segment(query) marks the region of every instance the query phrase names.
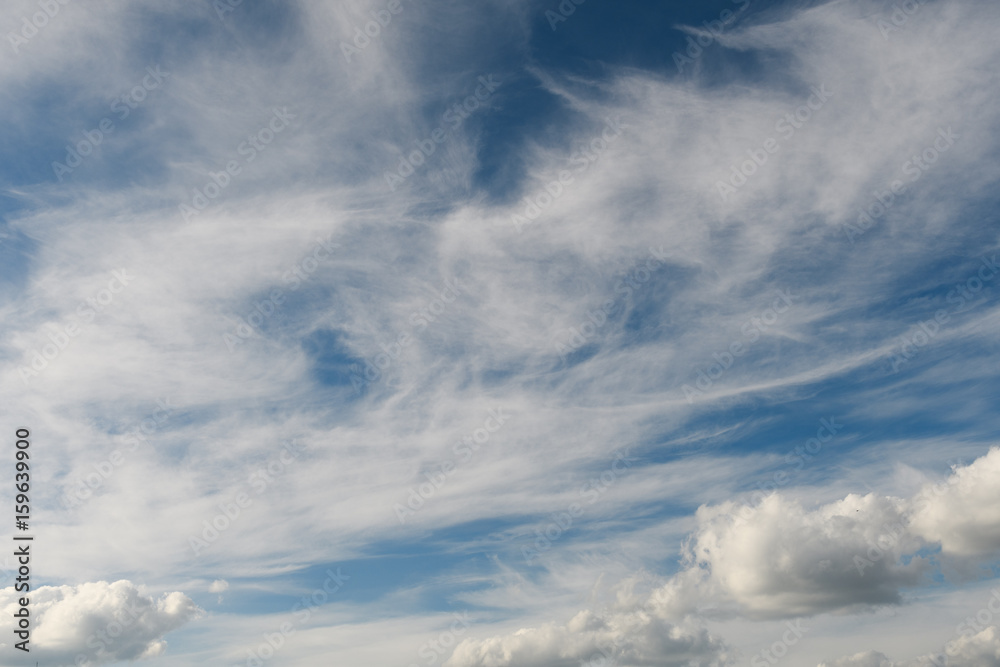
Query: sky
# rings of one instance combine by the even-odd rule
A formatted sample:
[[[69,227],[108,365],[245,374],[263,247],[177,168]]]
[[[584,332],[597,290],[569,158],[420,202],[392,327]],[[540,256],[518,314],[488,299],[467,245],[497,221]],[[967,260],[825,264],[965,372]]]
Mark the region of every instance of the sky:
[[[998,235],[1000,4],[986,0],[476,0],[149,0],[7,0],[0,11],[0,422],[5,507],[15,505],[15,440],[30,433],[30,527],[30,547],[30,652],[17,649],[18,568],[12,545],[0,563],[0,665],[463,667],[1000,667],[1000,420]]]

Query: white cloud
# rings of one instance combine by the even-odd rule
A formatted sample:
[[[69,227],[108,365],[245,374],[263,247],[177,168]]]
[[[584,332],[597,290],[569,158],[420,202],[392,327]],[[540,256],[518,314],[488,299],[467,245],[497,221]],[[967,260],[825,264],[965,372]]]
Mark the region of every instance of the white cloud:
[[[721,640],[710,635],[704,628],[675,625],[641,608],[598,615],[590,611],[581,611],[564,626],[554,625],[522,629],[511,634],[483,639],[466,639],[458,645],[444,667],[577,667],[582,663],[600,665],[613,664],[629,667],[660,665],[664,667],[686,667],[693,663],[716,667],[731,664],[732,658]]]
[[[228,582],[224,580],[215,580],[209,587],[209,592],[216,593],[220,593],[228,590],[229,586]]]
[[[433,162],[390,199],[381,173],[427,131],[426,107],[468,92],[448,81],[420,79],[410,53],[445,49],[440,26],[489,54],[487,38],[527,40],[527,34],[501,22],[485,31],[462,3],[443,3],[437,16],[414,3],[348,66],[338,45],[356,23],[383,3],[299,3],[303,33],[295,54],[208,50],[174,67],[171,81],[143,108],[151,127],[171,129],[170,145],[140,144],[163,171],[163,187],[31,192],[51,207],[22,214],[11,226],[38,242],[23,292],[3,308],[3,404],[17,406],[65,463],[41,488],[52,489],[87,475],[118,443],[109,421],[140,421],[163,395],[175,397],[182,410],[106,480],[86,512],[67,514],[39,507],[56,532],[51,564],[63,581],[130,567],[144,574],[205,569],[257,574],[350,555],[402,534],[390,510],[457,438],[481,422],[483,408],[503,404],[516,415],[489,452],[462,469],[419,516],[419,530],[433,531],[468,521],[561,512],[611,443],[656,442],[715,402],[802,395],[810,386],[888,356],[899,322],[858,319],[924,262],[928,243],[951,251],[961,207],[996,177],[997,98],[987,79],[997,59],[995,7],[979,2],[928,3],[889,43],[846,2],[833,2],[725,36],[728,46],[780,53],[772,79],[710,89],[632,70],[611,73],[603,102],[559,89],[558,76],[542,76],[543,84],[596,124],[622,111],[628,128],[544,215],[518,236],[509,220],[523,205],[493,206],[468,193],[479,138],[457,134],[434,157],[460,177],[443,179]],[[944,555],[976,558],[997,549],[996,463],[981,464],[926,505],[869,494],[819,506],[776,495],[743,524],[728,523],[725,500],[747,474],[743,466],[709,451],[702,459],[643,466],[590,514],[627,531],[632,508],[658,503],[680,512],[702,502],[685,570],[668,582],[646,616],[624,611],[535,629],[463,647],[465,661],[576,657],[606,638],[630,638],[639,657],[666,654],[650,633],[662,632],[711,656],[714,644],[681,619],[691,611],[765,617],[893,603],[920,570],[898,559],[921,540],[941,544]],[[80,79],[100,101],[135,84],[135,14],[112,2],[91,13],[73,3],[0,74],[9,83]],[[409,316],[457,273],[471,289],[392,366],[395,383],[348,407],[318,394],[301,340],[318,329],[342,330],[351,353],[370,358],[411,326]],[[876,242],[847,251],[839,227],[897,174],[898,166],[950,122],[962,138],[882,221],[894,252]],[[303,107],[300,127],[277,142],[197,220],[185,225],[176,209],[270,112],[264,107],[287,102]],[[229,353],[221,340],[322,233],[345,247],[313,276],[311,300],[280,312],[281,323]],[[183,552],[189,538],[244,486],[253,461],[267,461],[291,435],[309,442],[309,463],[272,486],[197,562]],[[655,245],[675,254],[664,273],[621,302],[622,320],[606,323],[591,339],[599,351],[589,361],[554,372],[555,348]],[[695,406],[688,406],[679,388],[741,335],[739,328],[792,283],[796,305],[754,345],[760,357],[734,365]],[[775,119],[802,104],[810,86],[826,83],[834,96],[732,199],[720,203],[713,184],[773,132]],[[135,270],[137,280],[28,388],[16,371],[121,266]],[[529,190],[566,166],[571,151],[528,146]],[[660,562],[674,547],[602,530],[590,546],[627,543],[634,559]],[[898,520],[909,529],[861,574],[854,563]],[[596,130],[579,119],[558,125],[546,146],[589,142]],[[937,336],[990,336],[993,309]],[[441,179],[462,192],[440,216],[411,213],[438,199]],[[231,29],[207,7],[173,10],[178,18]],[[622,346],[630,316],[661,339]],[[661,445],[698,445],[717,435],[714,423]],[[110,521],[125,528],[113,551],[93,523]],[[543,580],[532,604],[546,604],[554,584]],[[869,406],[893,405],[882,390],[864,397]],[[37,4],[29,0],[15,6],[10,26]],[[510,382],[484,382],[497,369],[510,370]]]
[[[987,454],[968,466],[956,467],[945,486],[929,485],[915,498],[911,529],[929,541],[941,543],[942,553],[960,556],[980,556],[1000,551],[1000,448],[992,448]]]
[[[826,663],[822,663],[819,667],[892,667],[892,664],[884,654],[876,651],[866,651],[850,656],[840,658],[832,662]]]
[[[994,448],[967,466],[956,466],[946,482],[925,485],[919,494],[909,499],[854,494],[807,512],[800,503],[776,493],[762,498],[758,504],[730,502],[702,507],[696,512],[699,525],[685,546],[686,568],[655,595],[660,604],[674,607],[674,616],[706,608],[753,617],[789,617],[901,602],[900,589],[921,584],[932,563],[915,554],[923,546],[941,544],[946,564],[948,554],[994,559],[1000,546],[1000,521],[996,520],[1000,482],[1000,449]]]
[[[448,667],[563,666],[591,659],[600,649],[623,665],[643,665],[658,660],[680,665],[695,658],[723,665],[729,654],[723,644],[690,624],[702,616],[760,619],[805,616],[902,603],[901,589],[921,585],[932,564],[915,554],[920,548],[950,540],[966,546],[944,550],[964,556],[994,556],[1000,532],[990,503],[1000,485],[1000,449],[993,449],[967,466],[956,466],[946,482],[925,485],[912,499],[853,494],[807,511],[801,503],[776,493],[760,498],[758,504],[730,502],[698,508],[698,526],[685,543],[685,567],[639,605],[629,587],[620,592],[615,610],[600,615],[583,610],[564,626],[547,624],[485,639],[466,639],[455,650]],[[996,628],[988,628],[973,636],[971,630],[948,645],[953,665],[993,667],[999,646]],[[926,657],[910,663],[889,663],[882,653],[870,651],[839,659],[825,667],[924,667],[931,664]],[[961,517],[955,529],[945,533],[929,518]],[[659,645],[651,637],[670,637],[670,641]]]
[[[157,599],[146,594],[140,588],[125,579],[110,583],[102,581],[70,586],[44,586],[30,593],[31,611],[34,615],[30,646],[32,655],[54,663],[74,663],[80,654],[99,664],[127,660],[134,660],[161,655],[166,649],[165,635],[199,616],[201,611],[190,598],[179,592],[166,593]],[[20,595],[11,588],[0,590],[0,606],[8,617],[12,614]]]
[[[701,507],[698,512],[699,528],[690,540],[687,553],[692,570],[708,573],[700,588],[722,602],[734,604],[740,612],[753,616],[791,616],[806,615],[863,604],[871,605],[897,603],[899,586],[916,583],[923,566],[918,559],[903,567],[897,559],[917,544],[906,532],[901,502],[871,494],[863,496],[852,495],[809,512],[797,503],[774,493],[755,507],[741,506],[731,502],[713,507]],[[855,559],[868,557],[871,543],[885,546],[872,555],[871,564],[860,569]]]
[[[963,635],[944,647],[944,652],[948,657],[948,667],[1000,667],[1000,626],[991,626],[975,634]],[[918,660],[912,667],[929,667],[933,664],[939,664],[939,660],[935,661],[929,656]]]
[[[992,626],[975,633],[963,635],[946,644],[942,652],[919,657],[913,660],[893,661],[878,651],[869,651],[827,662],[821,663],[818,667],[939,667],[943,665],[950,667],[1000,667],[1000,627]]]

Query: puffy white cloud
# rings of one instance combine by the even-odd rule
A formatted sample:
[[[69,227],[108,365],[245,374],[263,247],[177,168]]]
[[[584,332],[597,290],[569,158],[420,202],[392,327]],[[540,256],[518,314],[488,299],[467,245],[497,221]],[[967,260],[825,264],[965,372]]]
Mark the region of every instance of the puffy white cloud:
[[[824,662],[818,667],[888,667],[892,664],[884,654],[877,651],[866,651],[851,656],[843,657],[832,662]]]
[[[818,667],[937,667],[943,665],[950,667],[1000,667],[1000,628],[993,626],[984,629],[975,634],[965,634],[947,643],[942,653],[927,655],[911,660],[898,662],[889,660],[887,656],[877,651],[868,651],[833,661],[821,663]]]
[[[717,607],[751,617],[788,617],[900,602],[900,588],[919,583],[931,564],[914,554],[923,546],[940,544],[944,555],[989,557],[1000,548],[1000,449],[994,448],[968,466],[956,466],[946,482],[925,485],[918,494],[909,499],[853,494],[810,511],[778,493],[763,497],[757,505],[730,502],[698,508],[698,527],[685,545],[686,568],[653,596],[675,618],[702,608]]]
[[[945,653],[948,657],[948,667],[1000,667],[1000,627],[993,626],[984,629],[976,634],[969,634],[963,635],[945,646]],[[940,660],[935,663],[929,656],[919,660],[911,667],[929,667],[933,664],[940,664]]]
[[[634,608],[598,615],[590,611],[581,611],[565,625],[546,624],[540,627],[521,629],[511,634],[483,639],[466,639],[458,646],[444,667],[578,667],[581,662],[596,665],[616,664],[625,667],[648,665],[679,667],[695,664],[716,667],[732,664],[732,657],[723,642],[700,627],[673,624],[646,609]]]
[[[54,570],[67,580],[132,566],[159,573],[189,567],[177,549],[239,489],[248,472],[233,462],[268,457],[288,431],[321,445],[278,502],[257,503],[205,556],[241,568],[338,557],[370,540],[401,534],[390,509],[450,441],[479,423],[482,404],[522,407],[503,435],[505,468],[484,457],[473,462],[419,516],[428,531],[477,519],[519,516],[566,506],[552,501],[553,480],[582,473],[604,442],[660,439],[664,417],[683,425],[688,404],[679,389],[772,300],[772,289],[795,284],[796,307],[755,345],[761,358],[736,364],[698,401],[789,392],[868,363],[895,345],[898,323],[858,319],[923,262],[929,242],[936,257],[963,229],[951,226],[981,184],[996,180],[997,95],[987,81],[997,54],[995,9],[977,2],[930,3],[889,43],[846,2],[827,3],[780,21],[726,34],[734,47],[785,54],[765,85],[700,88],[661,77],[621,71],[607,88],[626,112],[627,130],[522,236],[509,223],[524,206],[463,205],[442,219],[401,214],[437,199],[439,164],[471,175],[477,138],[457,134],[391,199],[382,174],[437,121],[418,114],[430,101],[466,95],[466,78],[426,86],[398,49],[417,41],[416,27],[435,26],[424,39],[435,54],[446,48],[437,25],[487,53],[484,30],[471,31],[463,3],[438,3],[440,14],[405,13],[363,54],[348,64],[338,47],[376,2],[298,3],[309,31],[294,58],[216,54],[176,68],[170,85],[144,111],[156,127],[174,128],[168,152],[142,143],[143,153],[160,155],[165,179],[146,189],[89,189],[72,204],[24,215],[15,227],[40,240],[23,298],[6,307],[4,404],[26,406],[54,444],[70,481],[83,477],[115,446],[106,416],[140,420],[160,396],[178,396],[191,418],[173,420],[142,450],[101,489],[91,511],[57,516]],[[692,545],[712,548],[666,586],[647,627],[665,631],[690,608],[726,603],[757,617],[894,601],[912,573],[896,560],[917,537],[940,541],[947,555],[990,547],[989,504],[967,517],[961,512],[973,496],[956,490],[916,514],[910,531],[853,581],[851,548],[863,559],[879,535],[879,516],[907,512],[897,501],[866,496],[812,511],[778,497],[744,525],[726,524],[716,507],[702,510]],[[351,356],[373,358],[401,332],[443,277],[457,273],[472,286],[450,309],[447,326],[429,327],[393,366],[392,400],[364,400],[349,420],[323,412],[332,401],[314,396],[302,340],[317,328],[343,330]],[[136,70],[128,43],[97,37],[133,36],[130,11],[77,12],[72,4],[3,72],[5,82],[103,77],[95,97],[134,85]],[[559,342],[610,294],[618,275],[664,242],[675,255],[668,300],[663,275],[618,303],[625,314],[664,313],[649,329],[672,331],[659,345],[617,345],[627,332],[618,323],[606,323],[591,340],[602,352],[546,383]],[[313,110],[192,224],[184,224],[176,209],[259,123],[263,108],[287,102]],[[301,260],[316,236],[332,234],[346,248],[313,276],[322,309],[286,305],[268,324],[285,319],[228,355],[222,337]],[[962,141],[878,222],[894,242],[849,245],[840,227],[898,174],[899,166],[952,122]],[[27,390],[16,373],[55,325],[73,322],[76,305],[107,283],[107,270],[136,267],[137,279]],[[774,131],[774,121],[804,103],[810,86],[826,84],[831,101],[737,193],[721,202],[715,183]],[[580,652],[608,631],[569,624],[499,641],[524,662],[552,643]],[[527,158],[536,181],[523,184],[529,195],[567,164],[570,154],[540,148]],[[662,484],[634,497],[635,506],[677,497],[680,461],[656,471]],[[109,554],[105,533],[92,527],[111,518],[139,537]],[[597,120],[620,110],[586,98],[572,100],[577,110]],[[477,378],[504,367],[525,373],[479,391]],[[589,141],[596,129],[560,125],[567,143]],[[120,45],[77,58],[86,40]],[[831,337],[821,322],[836,322],[859,339]],[[452,57],[475,75],[486,61]],[[11,16],[35,10],[35,0],[23,0]],[[940,331],[935,346],[959,333],[958,326]],[[715,485],[695,481],[726,499],[725,483]],[[215,26],[214,10],[180,8],[206,15]],[[609,503],[605,514],[633,516]],[[506,41],[516,30],[488,30]],[[790,341],[771,356],[772,341]],[[470,643],[468,660],[484,659]]]
[[[728,503],[698,509],[699,526],[687,545],[688,577],[701,592],[701,602],[723,603],[748,616],[769,617],[806,615],[863,604],[873,605],[899,602],[898,587],[916,582],[925,564],[917,559],[905,566],[898,563],[899,556],[919,543],[906,533],[903,501],[871,495],[853,495],[808,512],[798,503],[777,494],[765,498],[756,506]],[[676,581],[658,595],[667,604],[678,595]]]
[[[229,586],[228,582],[224,580],[215,580],[209,587],[209,592],[216,593],[220,593],[228,590]]]
[[[994,449],[968,466],[955,467],[950,478],[938,484],[927,484],[912,498],[852,494],[808,511],[801,503],[776,493],[762,498],[757,505],[732,502],[698,508],[698,526],[686,543],[684,568],[643,601],[624,586],[612,611],[601,615],[583,610],[565,625],[547,624],[485,639],[467,639],[457,647],[447,667],[564,666],[604,657],[625,665],[667,664],[686,665],[690,659],[724,666],[731,657],[726,645],[699,626],[697,618],[703,615],[736,615],[753,619],[780,618],[842,611],[901,602],[901,588],[920,584],[932,563],[916,555],[919,549],[939,543],[952,545],[945,552],[979,556],[992,554],[999,535],[991,507],[983,507],[1000,484],[1000,450]],[[1000,647],[996,628],[988,628],[972,636],[970,629],[945,647],[953,666],[976,667],[999,665]],[[871,650],[826,663],[822,667],[931,667],[935,658],[928,655],[906,663],[891,662],[885,654]],[[957,518],[951,525],[943,519],[949,515]]]
[[[911,529],[929,541],[941,543],[942,553],[963,556],[975,556],[1000,551],[1000,448],[992,448],[988,453],[968,466],[955,468],[945,484],[927,485],[913,502]]]
[[[201,611],[190,598],[180,592],[172,592],[154,600],[129,580],[110,582],[100,581],[71,586],[42,586],[29,596],[34,617],[31,638],[32,655],[50,662],[74,663],[81,655],[93,663],[99,664],[125,660],[133,660],[161,655],[167,647],[163,636],[199,616]],[[21,595],[12,588],[0,590],[0,607],[5,615],[12,614]]]

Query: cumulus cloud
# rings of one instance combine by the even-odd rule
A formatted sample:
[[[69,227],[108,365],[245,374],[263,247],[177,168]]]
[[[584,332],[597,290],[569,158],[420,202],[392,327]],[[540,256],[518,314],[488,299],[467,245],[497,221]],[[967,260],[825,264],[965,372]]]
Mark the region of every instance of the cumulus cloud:
[[[564,625],[547,624],[540,627],[521,629],[511,634],[482,639],[467,639],[458,645],[444,667],[578,667],[581,663],[606,664],[610,663],[627,667],[655,665],[665,667],[684,667],[693,664],[716,667],[732,664],[732,658],[724,643],[703,628],[673,624],[641,608],[599,615],[587,610],[580,612]]]
[[[855,10],[869,3],[828,2],[769,23],[728,31],[700,64],[732,47],[768,60],[760,79],[700,83],[632,69],[610,70],[599,97],[546,71],[541,87],[573,108],[537,146],[515,144],[529,176],[516,186],[536,195],[620,111],[628,127],[539,218],[519,233],[510,222],[524,202],[489,203],[471,185],[483,137],[457,132],[390,198],[383,175],[440,121],[443,105],[467,96],[477,76],[493,71],[496,41],[527,42],[537,2],[493,2],[505,12],[485,26],[468,2],[413,3],[362,53],[348,63],[338,45],[385,2],[291,3],[290,32],[268,42],[238,28],[251,3],[220,21],[211,7],[162,2],[146,27],[157,30],[167,17],[212,31],[208,41],[179,41],[170,80],[102,149],[148,156],[144,185],[105,187],[96,155],[64,185],[37,185],[30,193],[48,207],[20,212],[8,230],[36,241],[22,291],[4,306],[3,404],[22,407],[63,464],[47,488],[84,479],[116,445],[115,417],[139,424],[161,396],[174,396],[187,415],[169,421],[94,494],[92,511],[54,514],[53,570],[64,580],[88,581],[107,571],[171,572],[192,567],[179,548],[246,483],[245,461],[267,461],[290,434],[310,443],[310,463],[276,483],[201,559],[211,573],[223,562],[236,571],[350,556],[367,544],[407,538],[391,511],[454,440],[481,424],[483,407],[502,405],[516,415],[487,451],[455,475],[415,521],[422,531],[561,510],[577,499],[555,494],[554,484],[586,476],[609,442],[657,443],[662,451],[706,440],[687,420],[717,402],[812,393],[817,384],[889,357],[901,332],[928,314],[912,310],[879,316],[903,283],[920,293],[936,293],[942,278],[912,273],[994,241],[968,235],[961,211],[995,183],[998,108],[992,78],[998,51],[995,2],[930,3],[889,41]],[[723,459],[699,460],[696,476],[670,453],[669,462],[634,473],[645,485],[619,485],[573,531],[613,514],[622,521],[601,525],[602,547],[631,540],[636,559],[662,560],[660,541],[635,539],[636,515],[659,534],[673,529],[642,509],[656,503],[679,516],[701,502],[684,567],[643,612],[620,612],[464,644],[455,657],[469,664],[512,664],[585,653],[605,638],[630,638],[615,650],[635,661],[711,644],[684,616],[714,608],[758,618],[896,602],[922,565],[904,560],[922,540],[950,556],[974,559],[998,546],[994,472],[928,490],[926,503],[869,494],[817,507],[777,495],[731,522],[724,501],[744,472]],[[38,82],[6,105],[52,127],[52,95],[40,83],[87,81],[96,100],[92,119],[66,112],[55,146],[106,115],[106,100],[137,83],[136,48],[151,36],[125,2],[101,2],[93,13],[70,5],[0,73],[5,82]],[[271,114],[270,107],[286,103],[302,122],[278,140],[192,222],[177,211]],[[952,124],[960,139],[863,237],[845,237],[843,227],[899,174],[902,165]],[[794,306],[690,406],[681,389],[741,337],[744,326],[791,284]],[[775,121],[807,102],[811,87],[826,85],[833,95],[737,192],[721,198],[717,185],[776,133]],[[18,375],[58,330],[77,323],[78,304],[95,297],[122,266],[137,277],[37,378]],[[410,345],[362,396],[341,392],[352,365],[362,368],[406,332]],[[289,298],[233,353],[223,341],[276,288]],[[456,273],[467,290],[435,324],[414,330],[412,319]],[[294,294],[283,278],[329,235],[342,246]],[[921,355],[959,335],[994,343],[984,307],[939,333]],[[556,351],[610,297],[616,309],[566,363]],[[616,284],[664,243],[674,257],[620,299]],[[857,388],[883,413],[924,399],[882,400],[912,376]],[[111,552],[94,523],[112,520],[134,539]],[[705,431],[745,433],[745,425],[716,412]],[[961,375],[969,387],[990,376],[990,364],[970,364]],[[25,0],[12,6],[12,25],[38,4]],[[929,391],[939,409],[960,392]],[[663,648],[649,636],[655,631],[678,642]]]
[[[974,634],[964,635],[946,645],[944,651],[948,658],[948,667],[1000,667],[1000,627],[992,626]],[[917,661],[912,667],[929,667],[933,664],[940,664],[940,660],[933,660],[931,655]],[[909,664],[901,667],[911,667]]]
[[[50,662],[74,663],[80,655],[98,664],[152,657],[163,654],[166,648],[165,635],[199,616],[201,611],[190,598],[178,591],[166,594],[157,599],[144,593],[141,588],[126,579],[111,583],[100,581],[71,586],[43,586],[30,594],[31,610],[35,614],[31,639],[32,655]],[[10,587],[0,592],[0,605],[6,614],[12,614],[20,594]]]
[[[221,604],[223,600],[221,593],[225,592],[229,587],[229,583],[224,580],[215,580],[209,587],[209,592],[214,593],[219,593],[217,600],[218,603]]]
[[[669,664],[686,665],[690,659],[723,666],[730,657],[725,644],[697,626],[698,616],[735,614],[750,619],[787,618],[901,603],[901,589],[919,584],[931,570],[933,563],[917,554],[920,549],[938,544],[946,554],[985,556],[995,553],[1000,538],[994,501],[1000,484],[1000,449],[993,449],[967,466],[956,466],[945,482],[925,484],[913,498],[853,494],[807,511],[800,502],[775,493],[761,498],[757,504],[742,504],[732,501],[697,509],[698,526],[684,545],[684,568],[639,604],[631,592],[621,595],[614,611],[601,615],[583,610],[565,625],[548,624],[486,639],[466,639],[456,649],[447,667],[568,666],[602,655],[623,665]],[[1000,647],[996,629],[972,626],[945,647],[953,665],[976,667],[999,665]],[[867,651],[826,663],[824,667],[930,667],[932,656],[897,664],[878,651]]]
[[[976,556],[1000,551],[1000,448],[992,448],[989,453],[968,466],[956,467],[947,481],[947,486],[928,485],[914,501],[911,529],[930,541],[939,542],[943,553],[961,556]]]
[[[906,499],[869,494],[862,496],[854,494],[811,510],[777,493],[761,498],[758,504],[725,503],[698,508],[698,526],[685,545],[686,569],[658,591],[655,598],[675,616],[718,605],[732,612],[756,618],[800,616],[901,602],[900,589],[919,584],[932,564],[916,554],[921,547],[939,545],[943,553],[967,557],[994,557],[1000,544],[1000,449],[994,448],[967,466],[956,466],[945,482],[925,484],[917,495]]]
[[[876,651],[869,651],[838,659],[832,662],[823,662],[818,667],[937,667],[944,665],[951,667],[1000,667],[1000,628],[993,626],[984,629],[976,634],[968,633],[946,644],[942,653],[925,655],[912,660],[892,661],[885,655]]]
[[[892,664],[888,659],[886,655],[877,651],[866,651],[850,656],[843,657],[831,662],[824,662],[818,667],[888,667]]]
[[[768,497],[755,507],[730,503],[698,509],[699,526],[688,547],[689,566],[707,574],[701,586],[714,597],[734,603],[744,613],[756,616],[794,616],[811,614],[862,604],[882,604],[899,602],[898,587],[916,582],[924,565],[917,559],[905,566],[898,563],[898,557],[919,544],[905,532],[902,501],[882,497],[850,495],[842,500],[808,512],[798,503],[776,494]],[[867,558],[867,567],[859,567],[858,558]],[[871,545],[883,545],[872,552]]]

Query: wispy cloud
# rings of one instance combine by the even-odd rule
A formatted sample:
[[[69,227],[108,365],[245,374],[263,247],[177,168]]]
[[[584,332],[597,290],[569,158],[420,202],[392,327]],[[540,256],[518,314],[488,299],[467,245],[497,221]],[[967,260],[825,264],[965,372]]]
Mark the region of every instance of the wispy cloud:
[[[0,28],[18,37],[0,61],[9,153],[4,190],[0,401],[44,443],[37,510],[47,557],[36,637],[40,651],[66,663],[116,610],[83,598],[144,600],[151,618],[104,652],[106,660],[158,656],[168,632],[171,665],[239,660],[277,631],[286,663],[407,664],[447,631],[455,643],[429,653],[441,665],[749,664],[802,617],[810,631],[787,647],[787,664],[926,664],[951,641],[953,664],[982,664],[996,643],[996,621],[949,638],[923,617],[911,652],[878,642],[878,622],[845,631],[840,623],[883,606],[929,610],[928,590],[955,594],[998,562],[995,335],[997,321],[995,193],[998,114],[996,6],[975,0],[941,3],[719,3],[702,9],[645,7],[643,15],[598,3],[514,1],[145,4],[60,2],[42,27],[32,23],[44,1],[5,5]],[[352,579],[289,634],[279,631],[296,599],[320,588],[334,562]],[[449,630],[456,604],[469,612],[461,633]],[[152,416],[168,396],[169,419]]]

